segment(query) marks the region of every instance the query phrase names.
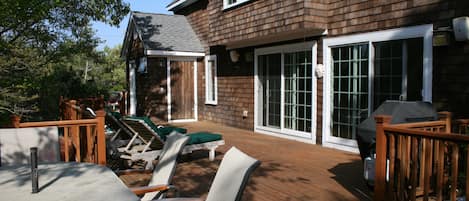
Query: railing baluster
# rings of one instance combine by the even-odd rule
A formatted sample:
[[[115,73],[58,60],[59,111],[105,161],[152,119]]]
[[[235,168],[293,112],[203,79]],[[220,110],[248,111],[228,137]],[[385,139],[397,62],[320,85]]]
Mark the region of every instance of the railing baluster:
[[[88,161],[89,162],[93,162],[94,164],[95,160],[94,162],[92,158],[93,148],[93,137],[91,132],[91,128],[90,125],[87,125],[86,128],[87,144],[86,142],[87,148],[87,150],[86,157]]]
[[[427,146],[427,140],[426,138],[422,138],[420,144],[422,147],[422,149],[420,153],[419,152],[420,162],[419,180],[419,187],[424,188],[425,178],[425,169],[429,168],[428,167],[426,163],[425,158],[427,151],[428,147]],[[423,189],[422,189],[422,190],[426,191]],[[422,193],[424,193],[423,191]]]
[[[396,199],[395,196],[394,190],[395,184],[394,185],[395,173],[394,174],[395,166],[396,148],[395,135],[392,133],[390,133],[389,136],[389,184],[387,189],[388,195],[388,197],[392,197],[394,201]]]
[[[73,133],[72,131],[72,136],[75,146],[75,161],[77,162],[81,162],[81,157],[82,159],[81,152],[81,148],[80,137],[79,126],[76,125],[72,127]]]
[[[458,185],[457,187],[458,181],[458,168],[459,162],[458,164],[459,152],[459,148],[458,144],[454,143],[451,143],[452,146],[451,161],[451,201],[456,201],[457,191]]]
[[[438,156],[437,173],[437,182],[436,186],[437,190],[437,198],[436,196],[437,201],[442,201],[443,199],[443,195],[444,177],[444,159],[445,145],[444,141],[440,141],[439,144]]]
[[[418,182],[417,176],[418,160],[418,149],[419,145],[418,140],[416,137],[409,137],[412,145],[411,150],[410,148],[411,153],[410,168],[411,166],[410,173],[410,182],[411,186],[410,197],[412,201],[415,201],[416,199],[417,186]]]
[[[69,153],[70,148],[69,145],[69,131],[70,127],[66,126],[68,127],[64,127],[64,155],[65,159],[64,160],[65,162],[69,162],[70,158]]]
[[[400,144],[401,153],[400,160],[400,167],[399,174],[400,188],[398,189],[400,193],[399,194],[399,200],[404,200],[405,198],[405,194],[404,194],[407,189],[406,182],[405,184],[406,179],[407,165],[407,161],[405,157],[407,154],[406,150],[407,146],[407,140],[405,136],[400,136],[401,139]]]
[[[424,188],[424,201],[428,201],[429,200],[430,186],[430,179],[432,172],[432,140],[427,138],[427,139],[424,140],[425,146],[425,152],[424,150],[425,155],[425,159],[424,164],[425,162],[425,168],[423,168],[424,176],[424,182],[423,180]]]
[[[466,146],[465,152],[466,154],[466,181],[465,183],[466,185],[465,194],[467,200],[469,197],[469,177],[468,179],[469,173],[469,147]]]

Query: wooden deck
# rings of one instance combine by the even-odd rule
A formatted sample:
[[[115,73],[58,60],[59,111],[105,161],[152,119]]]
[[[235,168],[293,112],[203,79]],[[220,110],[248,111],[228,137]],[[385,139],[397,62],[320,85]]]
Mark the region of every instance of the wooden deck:
[[[179,188],[181,197],[205,197],[224,153],[232,146],[236,147],[263,162],[253,174],[243,196],[243,201],[271,201],[275,200],[286,201],[300,200],[305,201],[341,201],[372,200],[371,194],[365,185],[362,178],[362,165],[359,155],[318,146],[256,133],[250,131],[223,126],[207,122],[175,124],[187,128],[189,132],[202,131],[209,131],[223,134],[226,144],[218,149],[216,161],[208,161],[207,152],[197,152],[184,157],[178,165],[172,183]],[[131,186],[148,182],[149,175],[134,177],[121,177],[127,185]]]

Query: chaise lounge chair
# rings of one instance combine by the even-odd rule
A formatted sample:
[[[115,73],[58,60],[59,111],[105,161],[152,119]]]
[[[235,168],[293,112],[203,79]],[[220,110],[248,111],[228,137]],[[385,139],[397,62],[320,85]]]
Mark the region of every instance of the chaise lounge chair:
[[[260,165],[260,161],[257,160],[247,155],[236,148],[232,147],[225,155],[220,165],[209,191],[207,196],[206,201],[240,201],[245,188],[249,178],[252,172]],[[166,199],[158,199],[158,201],[202,201],[201,199],[195,198],[170,198]]]
[[[122,121],[131,131],[143,139],[144,144],[141,146],[137,146],[133,145],[133,141],[137,137],[133,137],[126,147],[120,148],[119,151],[130,154],[130,156],[123,155],[122,158],[129,159],[133,161],[141,159],[147,160],[154,157],[162,147],[166,140],[167,135],[172,131],[179,131],[177,127],[167,127],[159,128],[147,117],[125,117]],[[186,134],[191,138],[182,151],[183,154],[191,153],[196,150],[202,150],[204,149],[209,150],[209,158],[212,162],[215,157],[215,151],[218,146],[225,144],[221,135],[207,132],[199,132],[195,133]]]
[[[120,113],[116,112],[106,112],[107,122],[112,127],[116,130],[115,132],[110,139],[111,142],[115,141],[119,138],[126,138],[130,139],[134,137],[140,138],[140,140],[143,140],[139,137],[134,135],[136,133],[132,133],[131,129],[128,128],[128,126],[121,122],[122,117]],[[188,131],[184,128],[168,126],[162,126],[158,125],[160,126],[156,126],[158,130],[166,135],[167,135],[173,131],[176,131],[183,134],[187,132]],[[136,117],[134,118],[145,119],[150,119],[147,117]],[[122,132],[128,135],[125,137],[122,136]]]
[[[143,187],[131,188],[134,193],[138,195],[143,195],[141,200],[145,201],[163,197],[165,192],[172,189],[171,180],[174,174],[176,165],[176,160],[178,156],[181,152],[185,144],[189,141],[189,137],[185,135],[174,132],[167,136],[168,137],[165,144],[158,159],[158,162],[152,172],[152,176],[150,182],[147,186]],[[142,171],[137,170],[131,170],[129,171],[122,171],[118,173],[122,178],[123,175],[134,174]]]

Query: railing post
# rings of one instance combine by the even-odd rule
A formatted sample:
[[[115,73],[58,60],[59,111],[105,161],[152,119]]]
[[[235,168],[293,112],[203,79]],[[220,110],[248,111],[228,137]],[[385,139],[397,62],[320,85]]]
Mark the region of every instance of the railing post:
[[[386,197],[386,164],[387,160],[386,157],[387,141],[384,130],[384,126],[389,124],[391,120],[390,116],[379,115],[375,117],[376,125],[376,152],[375,175],[375,183],[374,190],[375,194],[374,201],[383,201],[387,200]]]
[[[13,114],[10,116],[11,126],[14,128],[19,128],[20,126],[21,117],[19,115]]]
[[[445,131],[447,133],[451,133],[451,116],[452,116],[451,112],[445,111],[441,111],[443,112],[438,112],[438,114],[439,120],[447,122],[445,124],[445,128],[446,126]]]
[[[100,110],[96,112],[97,126],[96,124],[97,136],[97,148],[98,164],[102,165],[106,165],[106,150],[105,131],[105,114],[104,110]]]
[[[104,95],[100,95],[98,101],[99,101],[98,106],[98,110],[103,110],[105,107]]]
[[[122,91],[122,96],[119,102],[120,112],[122,116],[123,116],[127,115],[127,93],[126,91]]]

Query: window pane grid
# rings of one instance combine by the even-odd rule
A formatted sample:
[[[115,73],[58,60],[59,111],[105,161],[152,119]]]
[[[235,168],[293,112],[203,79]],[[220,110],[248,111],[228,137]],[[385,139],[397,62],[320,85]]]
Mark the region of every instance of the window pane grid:
[[[311,132],[311,95],[312,69],[311,71],[312,63],[311,51],[305,51],[303,52],[285,53],[284,70],[285,91],[284,106],[285,111],[284,116],[284,127],[289,129],[307,132]]]
[[[375,43],[374,42],[376,59],[375,60],[375,64],[374,97],[374,108],[376,108],[380,105],[386,100],[399,100],[402,93],[402,77],[403,59],[402,55],[403,49],[403,39],[398,41],[391,41]]]
[[[280,110],[281,100],[281,85],[280,81],[281,79],[280,75],[281,71],[280,64],[280,54],[273,54],[271,55],[263,55],[259,57],[259,66],[261,82],[263,87],[263,93],[262,97],[263,101],[263,119],[263,126],[266,126],[278,128],[280,127],[281,114]]]
[[[333,103],[332,136],[350,139],[354,139],[357,131],[357,125],[368,116],[368,45],[363,44],[361,45],[354,45],[334,48],[332,49],[333,59],[333,68],[332,83],[334,91],[333,92]]]

